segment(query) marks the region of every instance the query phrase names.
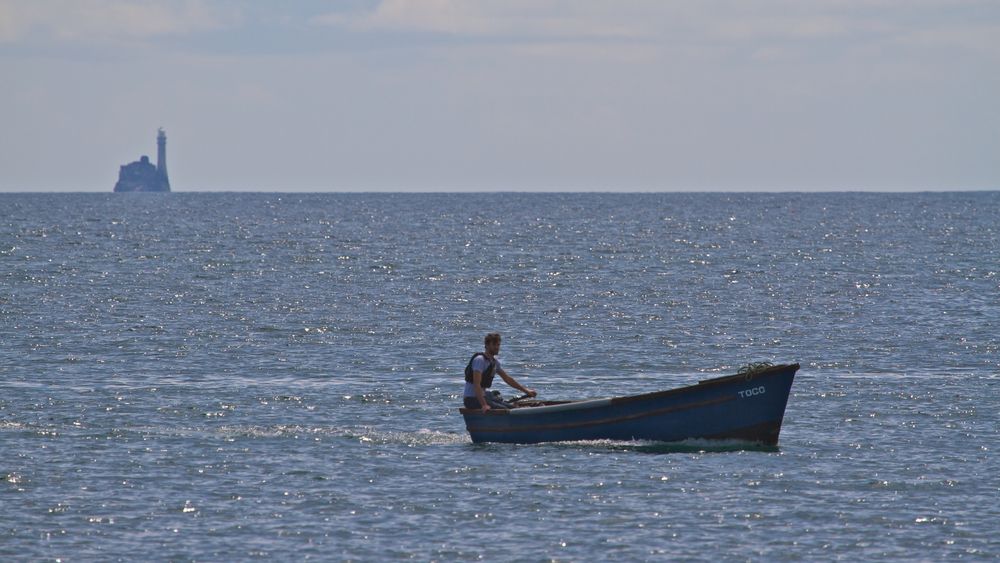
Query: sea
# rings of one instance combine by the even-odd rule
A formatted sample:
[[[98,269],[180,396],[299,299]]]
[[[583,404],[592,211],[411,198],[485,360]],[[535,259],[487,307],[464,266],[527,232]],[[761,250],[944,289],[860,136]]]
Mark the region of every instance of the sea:
[[[0,194],[0,560],[9,561],[474,560],[551,561],[995,560],[1000,552],[1000,192],[880,193],[340,193]],[[733,373],[752,362],[799,363],[777,447],[695,441],[674,444],[604,441],[515,445],[471,443],[459,411],[466,362],[491,331],[503,334],[503,368],[545,400],[591,399],[663,390]]]

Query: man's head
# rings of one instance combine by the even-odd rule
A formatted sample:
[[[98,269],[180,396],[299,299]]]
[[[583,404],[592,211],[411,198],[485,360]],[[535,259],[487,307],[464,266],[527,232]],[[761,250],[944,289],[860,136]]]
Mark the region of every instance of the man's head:
[[[501,335],[498,333],[490,333],[485,336],[484,341],[485,349],[490,355],[494,355],[498,353],[500,348],[501,340]]]

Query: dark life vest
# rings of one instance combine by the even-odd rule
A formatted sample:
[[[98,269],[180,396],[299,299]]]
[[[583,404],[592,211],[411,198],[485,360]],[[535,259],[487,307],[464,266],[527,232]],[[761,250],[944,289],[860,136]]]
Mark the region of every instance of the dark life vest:
[[[496,366],[496,361],[488,359],[488,365],[481,375],[481,387],[485,389],[491,387],[494,378]],[[476,352],[470,359],[465,370],[465,382],[474,383],[472,364],[474,360],[477,356],[481,356],[486,357],[483,352]]]

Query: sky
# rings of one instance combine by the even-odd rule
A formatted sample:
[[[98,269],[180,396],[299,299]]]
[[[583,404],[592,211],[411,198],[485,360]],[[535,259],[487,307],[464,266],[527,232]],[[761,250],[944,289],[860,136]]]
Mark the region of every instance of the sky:
[[[155,161],[157,128],[164,127],[168,138],[168,169],[173,191],[925,191],[1000,189],[1000,2],[993,0],[447,0],[244,1],[0,0],[0,192],[74,191],[111,192],[120,166],[148,154]]]

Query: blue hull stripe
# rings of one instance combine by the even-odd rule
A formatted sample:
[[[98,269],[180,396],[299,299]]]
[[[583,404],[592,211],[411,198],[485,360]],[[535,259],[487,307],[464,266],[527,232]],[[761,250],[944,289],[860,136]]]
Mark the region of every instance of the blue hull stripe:
[[[728,402],[735,400],[735,396],[727,396],[714,399],[642,412],[629,415],[570,423],[565,423],[524,426],[509,426],[501,428],[493,427],[477,427],[467,425],[467,429],[470,433],[509,432],[525,432],[568,429],[599,425],[605,425],[673,412],[705,407]]]

